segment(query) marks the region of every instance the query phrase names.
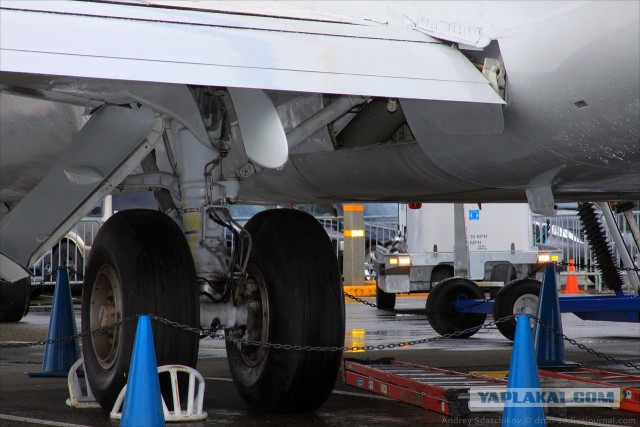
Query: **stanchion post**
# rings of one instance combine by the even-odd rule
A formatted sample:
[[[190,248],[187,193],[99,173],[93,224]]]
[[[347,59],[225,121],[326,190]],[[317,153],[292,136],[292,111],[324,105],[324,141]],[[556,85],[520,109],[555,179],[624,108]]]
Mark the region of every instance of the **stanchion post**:
[[[343,268],[344,284],[351,286],[364,286],[364,265],[365,243],[364,212],[364,206],[361,204],[344,204],[344,239]]]

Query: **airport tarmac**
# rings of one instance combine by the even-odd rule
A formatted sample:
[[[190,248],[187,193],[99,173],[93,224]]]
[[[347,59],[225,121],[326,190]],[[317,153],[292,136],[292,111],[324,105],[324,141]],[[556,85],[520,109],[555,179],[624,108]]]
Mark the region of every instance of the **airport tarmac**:
[[[464,419],[453,419],[413,406],[361,391],[348,385],[340,377],[333,393],[324,405],[312,413],[279,415],[258,413],[248,408],[240,398],[231,380],[225,356],[224,344],[221,340],[203,339],[200,348],[198,369],[206,379],[204,408],[208,415],[208,421],[181,425],[267,426],[360,426],[501,425],[500,413],[472,413]],[[106,412],[99,409],[71,409],[64,404],[68,394],[66,378],[28,378],[23,372],[40,370],[44,351],[43,345],[24,348],[0,348],[0,425],[32,426],[41,425],[64,426],[117,426],[118,422],[110,422]],[[387,358],[429,366],[466,372],[508,369],[512,346],[494,327],[480,331],[469,339],[443,340],[392,350],[345,353],[345,358],[364,360]],[[346,303],[347,321],[346,346],[382,345],[438,336],[429,326],[425,317],[401,312],[424,309],[425,296],[398,297],[397,314],[385,312],[356,302]],[[602,322],[585,322],[570,314],[562,314],[564,333],[578,342],[617,359],[640,364],[640,324]],[[548,425],[640,426],[640,413],[600,408],[574,408],[561,417],[556,414],[547,416]],[[19,324],[0,324],[0,343],[37,341],[46,338],[50,310],[45,301],[43,306],[37,307]],[[639,371],[620,364],[606,361],[568,344],[566,348],[567,360],[580,362],[584,367],[638,375]],[[363,298],[371,303],[375,298]]]

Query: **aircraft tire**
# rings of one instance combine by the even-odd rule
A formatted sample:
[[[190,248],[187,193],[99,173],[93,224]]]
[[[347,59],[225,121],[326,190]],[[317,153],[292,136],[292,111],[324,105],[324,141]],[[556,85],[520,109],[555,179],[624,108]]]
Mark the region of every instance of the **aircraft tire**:
[[[472,281],[466,279],[454,277],[442,280],[431,289],[426,304],[427,318],[431,326],[438,334],[443,335],[453,333],[470,328],[479,327],[484,323],[487,315],[484,313],[458,313],[455,302],[459,299],[484,299],[484,292]],[[456,336],[458,338],[466,338],[475,334],[478,329],[475,329]]]
[[[304,212],[287,209],[266,210],[253,217],[246,225],[253,242],[248,269],[247,299],[251,304],[244,339],[287,345],[342,347],[344,343],[345,313],[340,271],[335,251],[323,227],[311,216]],[[268,412],[302,412],[315,409],[323,403],[332,391],[341,365],[342,351],[303,351],[259,346],[241,345],[227,341],[227,356],[234,383],[245,402],[257,410]]]
[[[384,291],[376,285],[376,305],[378,309],[387,310],[393,310],[395,306],[396,302],[396,293],[388,293]]]
[[[5,308],[0,313],[0,322],[4,323],[15,322],[19,322],[22,318],[28,314],[30,307],[30,302],[31,278],[27,277],[14,283],[6,283],[4,282],[0,284],[0,308]]]
[[[537,304],[540,292],[541,285],[540,281],[529,278],[524,278],[511,281],[502,287],[495,298],[493,309],[493,315],[496,320],[515,314],[537,314]],[[516,319],[512,318],[507,321],[498,323],[496,326],[505,338],[513,341],[515,336],[516,324]]]
[[[112,216],[101,228],[93,245],[83,284],[82,305],[82,331],[85,333],[138,314],[154,314],[164,318],[194,327],[199,326],[199,301],[195,269],[190,250],[181,230],[168,216],[156,211],[140,209],[122,211]],[[85,336],[82,341],[85,367],[93,394],[104,409],[111,410],[120,391],[126,383],[134,343],[137,321],[133,319],[108,334]],[[197,360],[199,338],[196,334],[153,321],[152,326],[157,365],[180,364],[195,367]]]

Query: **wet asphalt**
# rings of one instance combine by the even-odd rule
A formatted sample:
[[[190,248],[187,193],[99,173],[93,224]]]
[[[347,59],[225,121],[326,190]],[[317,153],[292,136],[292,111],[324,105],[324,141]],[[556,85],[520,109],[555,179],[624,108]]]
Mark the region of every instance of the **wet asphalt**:
[[[215,425],[234,426],[360,426],[501,425],[500,413],[472,413],[466,418],[454,419],[416,407],[362,391],[346,384],[339,377],[334,391],[325,404],[314,412],[302,414],[264,414],[253,411],[242,401],[231,380],[225,354],[224,344],[221,340],[203,339],[200,347],[198,369],[206,379],[204,408],[208,415],[207,421],[180,425],[199,426]],[[71,409],[64,404],[68,394],[66,378],[28,378],[23,372],[40,370],[44,351],[43,345],[16,349],[0,348],[0,425],[15,426],[53,425],[64,426],[118,426],[118,422],[110,421],[107,412],[100,409]],[[441,340],[409,347],[363,352],[346,352],[345,358],[367,361],[385,358],[464,372],[508,370],[512,346],[495,328],[480,331],[469,339]],[[405,296],[398,299],[397,308],[400,313],[388,313],[356,302],[346,301],[347,318],[345,346],[386,345],[438,336],[427,323],[426,317],[408,313],[424,308],[425,296]],[[640,324],[607,322],[586,322],[569,313],[562,315],[564,333],[581,344],[619,360],[640,363]],[[564,413],[548,414],[547,425],[609,425],[640,426],[640,413],[602,408],[573,408]],[[45,294],[27,317],[17,324],[0,324],[0,343],[37,341],[46,338],[50,312]],[[623,373],[640,375],[640,371],[595,356],[568,343],[565,349],[567,360],[579,362],[585,367]],[[79,310],[76,323],[80,325]],[[371,303],[375,298],[364,298]]]

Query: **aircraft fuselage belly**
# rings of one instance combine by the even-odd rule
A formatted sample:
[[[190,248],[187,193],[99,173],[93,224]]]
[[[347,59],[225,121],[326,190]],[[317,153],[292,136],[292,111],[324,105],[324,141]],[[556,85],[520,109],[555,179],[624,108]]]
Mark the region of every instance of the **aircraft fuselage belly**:
[[[240,201],[415,200],[430,201],[480,200],[485,201],[524,200],[526,189],[532,186],[549,186],[558,200],[640,199],[640,61],[638,13],[629,3],[594,2],[581,6],[570,3],[560,5],[548,4],[537,6],[489,2],[472,6],[461,20],[480,15],[476,8],[484,8],[484,16],[490,24],[484,30],[497,42],[507,75],[506,104],[502,106],[500,130],[486,130],[481,116],[473,117],[448,107],[456,102],[400,99],[416,141],[386,143],[359,148],[291,155],[283,170],[263,170],[243,182]],[[17,202],[46,172],[79,127],[81,108],[2,94],[0,201]],[[531,8],[532,17],[516,13],[519,7]],[[83,86],[69,84],[74,78],[61,79],[63,88]],[[23,74],[27,90],[30,80],[40,78],[31,74]],[[419,7],[433,7],[428,1]]]

